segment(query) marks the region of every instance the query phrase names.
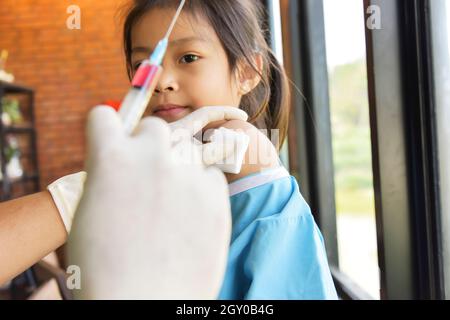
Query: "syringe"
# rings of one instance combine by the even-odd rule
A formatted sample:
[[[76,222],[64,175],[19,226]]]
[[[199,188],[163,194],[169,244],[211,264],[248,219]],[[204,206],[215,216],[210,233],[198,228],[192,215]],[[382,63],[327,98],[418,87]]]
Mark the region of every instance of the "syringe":
[[[119,114],[123,122],[127,134],[131,135],[135,129],[138,123],[144,114],[162,72],[162,68],[161,65],[168,46],[168,39],[184,6],[186,0],[182,0],[169,28],[165,36],[158,44],[156,48],[151,55],[149,59],[143,61],[132,80],[132,86],[120,107]]]

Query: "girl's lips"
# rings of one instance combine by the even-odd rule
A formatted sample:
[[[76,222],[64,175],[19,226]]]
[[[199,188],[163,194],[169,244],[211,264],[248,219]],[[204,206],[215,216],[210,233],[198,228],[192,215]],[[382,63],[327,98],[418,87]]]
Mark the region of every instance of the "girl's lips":
[[[169,117],[169,118],[178,116],[187,110],[187,107],[185,107],[177,105],[171,105],[170,104],[166,105],[156,106],[154,113],[155,116],[164,117]]]

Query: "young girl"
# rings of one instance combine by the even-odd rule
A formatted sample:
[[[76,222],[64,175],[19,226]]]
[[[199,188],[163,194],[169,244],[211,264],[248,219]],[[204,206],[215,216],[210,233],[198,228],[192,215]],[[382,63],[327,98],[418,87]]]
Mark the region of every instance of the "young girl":
[[[243,129],[250,135],[250,146],[269,147],[270,152],[268,161],[254,161],[253,155],[248,152],[241,171],[238,175],[228,174],[232,212],[233,226],[227,271],[219,297],[221,299],[337,299],[328,264],[322,236],[314,221],[308,205],[300,194],[297,182],[280,164],[277,150],[266,136],[257,129],[278,130],[279,146],[285,141],[289,114],[289,90],[285,73],[265,41],[262,25],[263,11],[259,0],[188,0],[171,36],[168,50],[163,63],[164,70],[148,109],[148,114],[173,122],[204,106],[225,105],[241,108],[250,115],[249,122],[231,121],[214,125],[232,129]],[[179,4],[179,0],[134,0],[126,16],[124,28],[124,44],[128,71],[131,78],[141,62],[147,58],[164,34]]]

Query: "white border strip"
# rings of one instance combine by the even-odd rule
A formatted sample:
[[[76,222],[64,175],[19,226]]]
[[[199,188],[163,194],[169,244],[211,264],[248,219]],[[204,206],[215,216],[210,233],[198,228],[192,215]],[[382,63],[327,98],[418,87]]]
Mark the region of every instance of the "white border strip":
[[[266,170],[258,174],[229,184],[229,189],[230,197],[248,190],[282,178],[290,177],[289,172],[282,166],[275,168]]]

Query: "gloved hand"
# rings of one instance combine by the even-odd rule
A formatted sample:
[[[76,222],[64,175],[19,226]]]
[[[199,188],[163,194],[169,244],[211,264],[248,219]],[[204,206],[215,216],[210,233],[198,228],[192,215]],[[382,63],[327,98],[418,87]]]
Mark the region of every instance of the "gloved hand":
[[[115,299],[216,299],[221,286],[225,270],[231,227],[231,217],[227,186],[224,175],[217,169],[194,164],[174,165],[170,160],[170,129],[166,123],[156,118],[147,118],[142,121],[132,137],[126,135],[118,115],[110,108],[98,107],[90,114],[88,128],[89,143],[85,191],[78,207],[69,241],[68,252],[69,264],[79,266],[81,271],[81,289],[74,292],[75,298]]]
[[[211,142],[206,144],[194,138],[197,133],[213,122],[228,120],[238,120],[247,121],[248,116],[244,111],[234,107],[225,107],[216,106],[201,108],[184,118],[171,124],[172,136],[174,150],[171,154],[172,161],[177,164],[202,163],[208,166],[215,166],[224,172],[238,174],[240,170],[245,153],[248,147],[249,140],[248,136],[242,133],[222,128],[218,130],[208,130],[205,134],[205,140]],[[81,172],[63,177],[50,184],[47,188],[51,195],[60,214],[66,228],[67,233],[70,233],[72,222],[75,212],[83,191],[83,186],[86,179],[86,172]]]
[[[86,177],[86,172],[81,172],[69,175],[61,178],[50,184],[47,188],[51,195],[64,223],[66,230],[68,234],[70,233],[73,217],[78,204],[83,192],[83,188]]]
[[[207,166],[214,166],[218,168],[223,172],[237,174],[241,171],[242,162],[249,145],[249,137],[244,133],[224,128],[212,129],[203,132],[204,128],[212,123],[224,120],[238,120],[247,121],[248,116],[243,110],[232,107],[213,106],[209,107],[204,107],[195,111],[179,121],[170,124],[172,132],[172,145],[174,150],[173,155],[175,163],[183,163],[187,162],[200,161]],[[193,157],[198,151],[203,156],[199,159]],[[186,140],[192,141],[188,144],[184,143],[179,143]],[[185,149],[189,147],[196,149],[196,151]]]

